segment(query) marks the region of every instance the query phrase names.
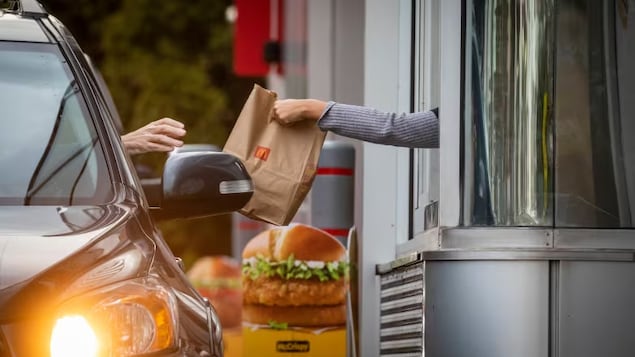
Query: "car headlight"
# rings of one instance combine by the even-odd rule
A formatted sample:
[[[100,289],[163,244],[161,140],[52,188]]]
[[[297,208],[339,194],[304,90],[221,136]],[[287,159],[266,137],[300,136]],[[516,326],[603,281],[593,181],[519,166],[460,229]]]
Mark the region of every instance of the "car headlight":
[[[97,356],[98,350],[98,345],[97,338],[93,329],[83,316],[77,315],[62,316],[56,321],[51,338],[51,356],[67,356],[71,357],[78,356]],[[74,343],[67,343],[72,340]]]
[[[156,352],[174,347],[177,334],[176,327],[176,309],[173,294],[154,278],[143,278],[104,289],[73,299],[62,307],[51,334],[50,348],[52,357],[71,356],[95,357],[114,356],[131,356]]]

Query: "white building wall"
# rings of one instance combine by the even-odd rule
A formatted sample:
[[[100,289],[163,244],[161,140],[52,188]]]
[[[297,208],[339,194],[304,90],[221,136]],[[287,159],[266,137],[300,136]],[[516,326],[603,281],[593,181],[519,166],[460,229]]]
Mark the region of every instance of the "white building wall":
[[[308,97],[369,106],[385,111],[409,111],[410,85],[410,39],[411,1],[354,0],[340,1],[308,0],[307,35],[307,91]],[[375,265],[394,260],[397,239],[407,240],[409,178],[407,149],[352,141],[357,149],[356,171],[356,201],[355,224],[359,231],[361,263],[358,267],[359,280],[357,288],[360,292],[359,303],[359,349],[357,356],[376,356],[379,351],[379,294],[378,279],[375,273]],[[349,140],[329,133],[328,140]]]
[[[360,307],[360,356],[377,356],[379,351],[379,291],[378,278],[375,273],[376,264],[394,260],[397,238],[407,233],[407,225],[409,180],[407,165],[408,149],[364,143],[363,173],[364,183],[362,196],[363,204],[361,254],[362,265],[360,268],[362,297]],[[394,112],[409,111],[409,106],[410,44],[410,16],[408,11],[412,2],[406,0],[396,1],[366,0],[365,47],[365,67],[364,104],[381,110]],[[402,41],[405,34],[407,41]]]
[[[411,0],[392,1],[372,0],[307,0],[307,97],[369,106],[386,111],[410,111],[410,43]],[[360,292],[359,303],[359,345],[358,356],[376,356],[379,352],[379,295],[378,279],[375,273],[375,265],[394,260],[397,241],[407,240],[409,180],[408,160],[409,152],[405,149],[359,142],[329,134],[327,140],[348,140],[354,144],[357,152],[356,167],[355,224],[359,231],[361,263],[358,267],[359,280],[357,288]],[[296,93],[287,91],[286,98],[297,97]]]

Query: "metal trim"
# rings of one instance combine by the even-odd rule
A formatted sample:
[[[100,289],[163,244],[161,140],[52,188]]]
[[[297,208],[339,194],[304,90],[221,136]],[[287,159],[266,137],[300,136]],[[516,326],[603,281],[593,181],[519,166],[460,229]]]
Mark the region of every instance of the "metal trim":
[[[404,243],[396,246],[396,256],[399,257],[408,255],[413,252],[434,250],[438,250],[440,247],[440,232],[439,228],[433,228],[428,230],[423,233],[416,236],[415,238]]]
[[[21,13],[28,16],[43,17],[48,15],[48,14],[41,4],[35,0],[20,0]]]
[[[559,319],[560,299],[560,261],[552,261],[549,265],[549,276],[550,274],[549,283],[549,344],[548,342],[550,356],[558,356],[558,349],[560,345],[560,323]]]
[[[424,273],[423,265],[422,264],[418,265],[415,265],[409,269],[405,269],[401,272],[393,274],[383,276],[380,280],[380,285],[383,290],[388,286],[395,286],[395,283],[400,286],[404,284],[404,281],[409,280],[414,278],[418,278],[423,277]]]
[[[396,340],[386,341],[380,343],[381,350],[385,350],[403,348],[419,347],[423,347],[423,339],[417,338],[410,338],[412,339]]]
[[[553,230],[546,228],[535,228],[515,227],[493,228],[492,227],[482,228],[470,227],[472,228],[456,228],[446,229],[441,231],[440,244],[441,249],[476,249],[499,248],[548,248],[553,247]]]
[[[462,227],[460,228],[432,229],[403,244],[397,246],[396,257],[406,257],[418,252],[452,249],[506,249],[510,248],[541,249],[549,248],[568,249],[635,249],[635,229],[604,229],[582,228],[541,228],[519,227]]]
[[[542,250],[519,250],[450,250],[425,252],[421,253],[423,261],[438,260],[507,260],[552,260],[599,261],[618,261],[631,262],[635,261],[635,252],[631,251],[611,251],[605,250],[601,251],[585,250],[560,250],[556,249]]]
[[[417,278],[420,279],[406,284],[385,289],[381,289],[380,294],[380,300],[397,296],[398,297],[402,296],[402,294],[406,294],[418,291],[423,291],[424,287],[423,280],[423,273]]]
[[[412,310],[397,312],[390,314],[380,314],[380,324],[383,325],[390,324],[394,324],[401,325],[401,323],[406,324],[413,324],[408,320],[415,320],[422,321],[424,312],[423,305],[421,308]],[[402,322],[407,321],[404,323]]]
[[[554,247],[561,249],[573,248],[574,249],[635,249],[635,230],[629,229],[556,229],[554,232]]]
[[[404,334],[423,334],[424,330],[423,323],[414,324],[401,326],[392,327],[381,329],[380,333],[380,337],[390,337],[397,336]]]
[[[411,253],[411,254],[404,256],[390,262],[382,264],[376,264],[376,274],[380,275],[385,274],[395,269],[411,264],[421,261],[420,253]]]
[[[459,228],[434,229],[404,244],[397,246],[397,260],[375,266],[377,274],[385,274],[396,268],[421,260],[556,260],[633,261],[635,254],[635,229],[550,228],[538,227],[463,227]]]
[[[392,300],[387,302],[380,303],[380,312],[386,311],[390,311],[403,309],[418,304],[423,304],[423,295],[419,294],[396,300]],[[402,310],[405,311],[407,310]]]

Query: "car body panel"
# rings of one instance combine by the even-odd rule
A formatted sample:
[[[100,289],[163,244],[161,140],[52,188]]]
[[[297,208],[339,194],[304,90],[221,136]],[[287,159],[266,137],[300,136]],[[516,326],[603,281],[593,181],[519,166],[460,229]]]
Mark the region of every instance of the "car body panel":
[[[165,288],[173,299],[176,319],[175,340],[172,346],[152,355],[171,356],[223,356],[222,329],[217,315],[210,303],[194,289],[157,227],[141,183],[120,139],[112,99],[74,38],[61,22],[42,10],[29,13],[0,11],[0,44],[32,47],[49,42],[63,57],[88,119],[94,126],[96,144],[103,154],[105,168],[97,184],[107,186],[107,194],[98,197],[97,203],[63,202],[31,201],[27,193],[23,200],[20,196],[3,197],[0,189],[0,357],[49,355],[49,342],[54,323],[66,307],[95,294],[105,295],[125,284],[152,281]],[[225,164],[233,170],[195,169],[194,156],[198,155],[201,162],[222,164],[222,153],[215,153],[216,159],[207,154],[181,153],[192,158],[174,159],[190,169],[176,172],[176,177],[187,179],[188,175],[215,184],[218,176],[228,180],[245,180],[240,162]],[[201,206],[200,214],[221,213],[223,207],[233,207],[249,197],[235,193],[229,198],[208,190],[202,194],[208,198],[188,197],[193,203]],[[174,212],[179,211],[181,196],[177,193],[172,206]],[[206,203],[219,204],[216,211],[203,209]],[[12,160],[4,160],[2,170],[10,170]],[[30,0],[28,5],[40,5]],[[55,144],[52,138],[49,147]]]
[[[0,225],[0,289],[25,281],[72,255],[94,239],[102,237],[123,219],[127,219],[125,211],[115,206],[106,207],[92,206],[73,206],[69,207],[49,206],[32,206],[14,207],[0,206],[0,221],[7,223]],[[29,251],[28,255],[23,253]]]
[[[49,38],[46,36],[38,22],[32,19],[19,17],[13,14],[3,13],[0,9],[0,17],[2,17],[2,22],[0,25],[0,40],[34,42],[50,42]]]

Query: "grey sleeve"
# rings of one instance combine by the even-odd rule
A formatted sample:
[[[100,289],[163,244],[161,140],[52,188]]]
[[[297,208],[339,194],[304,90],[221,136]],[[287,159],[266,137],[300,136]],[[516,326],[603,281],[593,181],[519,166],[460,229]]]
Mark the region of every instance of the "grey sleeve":
[[[439,121],[437,115],[432,111],[399,114],[379,111],[368,107],[329,102],[317,125],[324,131],[330,131],[339,135],[374,143],[414,148],[438,148],[439,142]]]

